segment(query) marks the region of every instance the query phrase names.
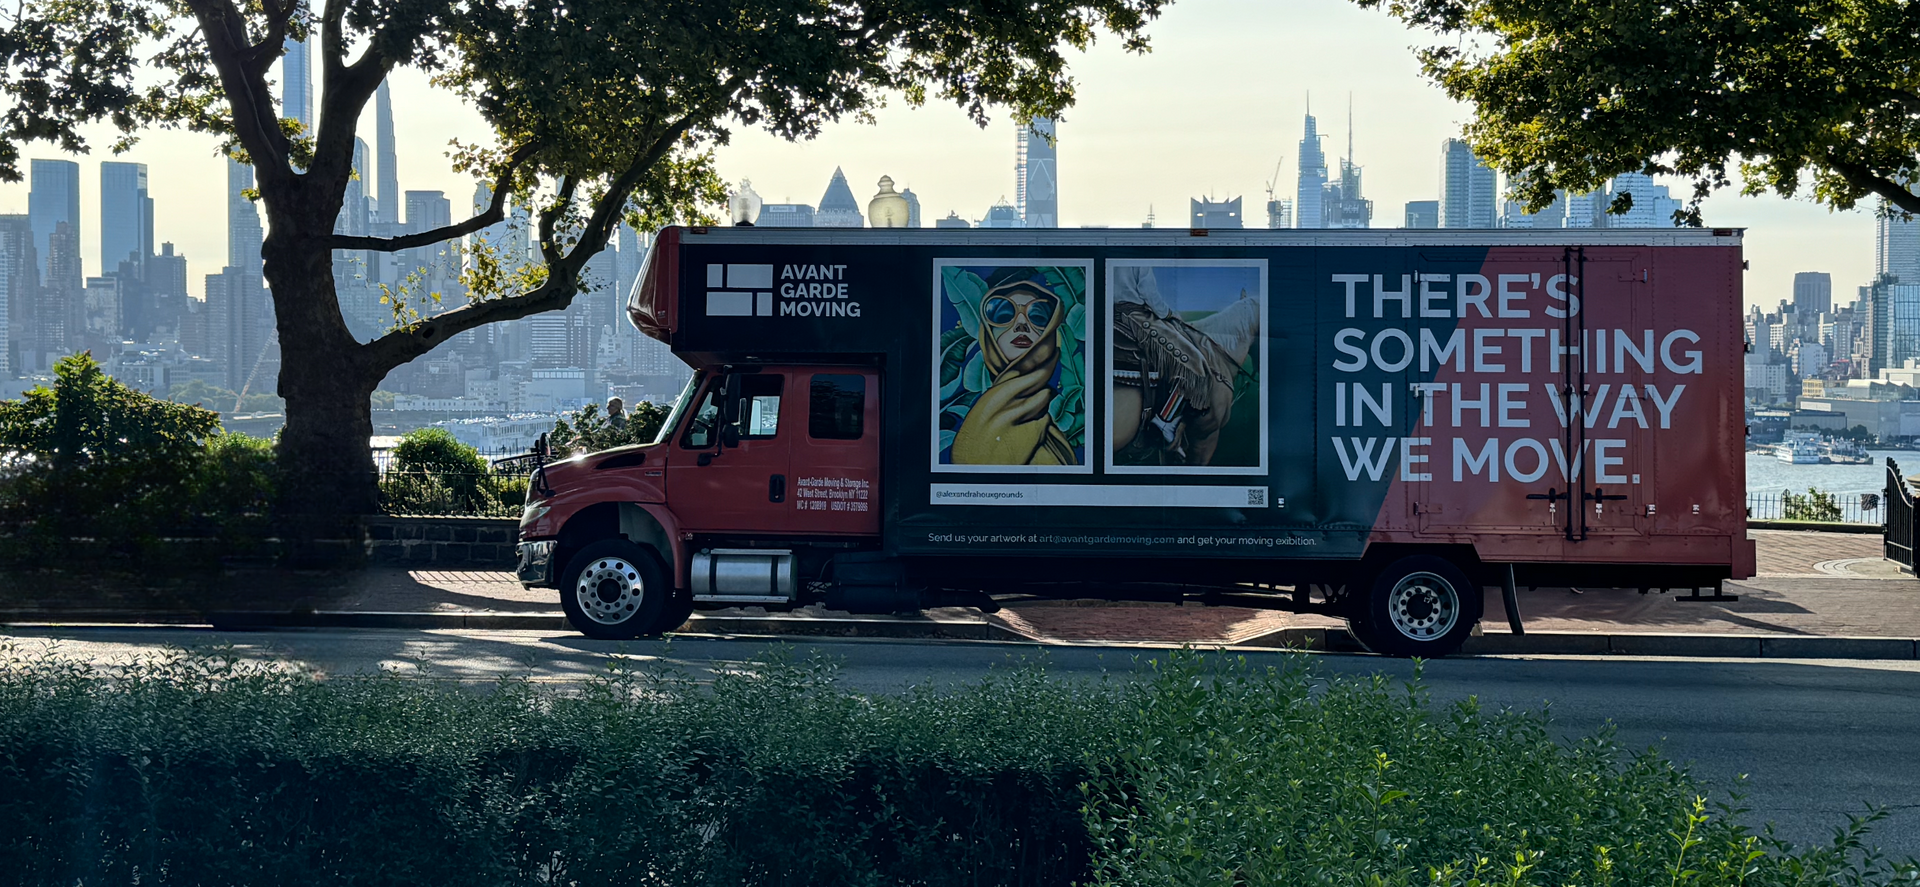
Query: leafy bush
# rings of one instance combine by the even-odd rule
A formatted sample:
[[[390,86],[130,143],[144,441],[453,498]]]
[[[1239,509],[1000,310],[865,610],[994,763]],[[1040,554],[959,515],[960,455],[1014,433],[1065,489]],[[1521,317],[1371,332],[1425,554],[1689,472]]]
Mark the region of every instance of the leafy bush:
[[[1834,494],[1809,488],[1805,496],[1797,494],[1785,489],[1782,494],[1782,511],[1784,519],[1795,520],[1837,522],[1842,520],[1842,510]]]
[[[88,353],[66,357],[55,365],[55,385],[28,390],[20,400],[0,402],[0,463],[7,467],[0,481],[0,518],[13,532],[4,534],[11,550],[0,551],[0,560],[23,561],[75,537],[95,540],[109,550],[137,560],[166,560],[160,539],[170,534],[264,535],[273,498],[271,443],[221,432],[217,413],[156,399],[109,378]]]
[[[1624,758],[1604,735],[1569,745],[1552,740],[1541,716],[1430,704],[1418,684],[1318,675],[1301,659],[1273,669],[1184,655],[1142,682],[1063,683],[1026,668],[962,686],[873,697],[840,689],[828,664],[775,657],[722,674],[705,687],[673,674],[620,670],[571,692],[510,680],[485,693],[394,677],[319,677],[181,657],[107,672],[42,660],[0,674],[0,797],[35,799],[33,804],[0,804],[0,867],[17,883],[480,885],[587,884],[1029,884],[1476,887],[1914,885],[1916,875],[1860,852],[1857,823],[1829,847],[1797,851],[1705,809],[1690,778],[1651,756]]]
[[[656,439],[668,415],[668,409],[652,403],[643,401],[627,408],[624,420],[614,421],[603,415],[598,404],[588,404],[578,411],[561,417],[548,437],[549,445],[555,458],[565,458],[578,453],[599,451],[627,445],[651,443]]]
[[[393,450],[393,462],[380,484],[385,509],[392,514],[427,515],[462,514],[475,515],[516,515],[525,500],[527,478],[496,475],[490,462],[474,448],[458,441],[445,428],[429,427],[407,432]]]

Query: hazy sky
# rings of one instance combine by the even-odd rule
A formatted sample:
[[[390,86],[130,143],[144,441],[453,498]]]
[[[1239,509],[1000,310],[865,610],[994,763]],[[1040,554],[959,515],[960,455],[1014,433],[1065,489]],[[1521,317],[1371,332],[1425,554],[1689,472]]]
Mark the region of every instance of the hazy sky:
[[[1149,30],[1155,50],[1146,56],[1127,55],[1109,39],[1071,61],[1079,99],[1059,125],[1060,224],[1134,226],[1154,212],[1163,226],[1183,226],[1190,197],[1244,197],[1249,224],[1263,225],[1267,183],[1281,163],[1278,191],[1292,196],[1304,113],[1310,94],[1330,160],[1346,153],[1348,95],[1352,94],[1354,159],[1364,168],[1364,193],[1375,202],[1375,227],[1398,227],[1406,201],[1437,198],[1441,141],[1459,132],[1469,113],[1420,77],[1409,47],[1425,36],[1342,0],[1179,0]],[[997,198],[1014,198],[1014,127],[1002,113],[983,131],[952,106],[933,104],[915,111],[896,99],[871,126],[843,121],[812,142],[792,144],[756,131],[739,131],[719,153],[722,172],[733,182],[746,177],[767,201],[817,203],[836,165],[843,168],[863,204],[883,173],[921,197],[924,225],[952,210],[977,220]],[[1769,307],[1789,295],[1794,271],[1831,271],[1837,302],[1845,303],[1873,272],[1873,217],[1866,211],[1835,214],[1805,199],[1745,198],[1728,191],[1705,205],[1708,225],[1748,228],[1746,300]],[[122,159],[149,164],[158,242],[171,240],[189,259],[190,291],[200,295],[203,277],[225,264],[224,165],[210,138],[156,132]],[[401,189],[446,191],[458,213],[472,199],[473,181],[448,171],[448,139],[485,140],[487,133],[477,116],[415,72],[399,72],[393,80]],[[110,159],[103,147],[82,161],[82,250],[87,274],[98,274],[99,160]],[[27,185],[0,184],[0,212],[26,212]],[[30,145],[26,157],[60,156],[45,145]],[[361,136],[373,143],[371,103]]]

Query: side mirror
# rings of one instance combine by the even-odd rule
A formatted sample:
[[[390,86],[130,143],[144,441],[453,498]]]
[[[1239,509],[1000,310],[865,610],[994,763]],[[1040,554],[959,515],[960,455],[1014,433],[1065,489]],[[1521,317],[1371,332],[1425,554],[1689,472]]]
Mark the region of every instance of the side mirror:
[[[722,445],[728,448],[737,448],[740,444],[740,435],[739,426],[731,423],[721,426],[720,437]]]

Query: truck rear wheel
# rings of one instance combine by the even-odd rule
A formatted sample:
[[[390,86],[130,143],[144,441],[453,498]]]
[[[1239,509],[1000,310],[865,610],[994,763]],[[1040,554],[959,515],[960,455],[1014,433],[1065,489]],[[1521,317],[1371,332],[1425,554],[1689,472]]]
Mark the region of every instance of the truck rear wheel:
[[[660,626],[669,608],[673,591],[658,557],[652,551],[623,539],[597,541],[585,547],[569,563],[560,581],[561,605],[573,627],[590,638],[613,640],[628,640],[679,626]]]
[[[1436,658],[1457,652],[1481,617],[1482,592],[1457,566],[1442,558],[1430,555],[1416,555],[1396,560],[1375,574],[1348,620],[1351,633],[1368,651],[1387,656]]]

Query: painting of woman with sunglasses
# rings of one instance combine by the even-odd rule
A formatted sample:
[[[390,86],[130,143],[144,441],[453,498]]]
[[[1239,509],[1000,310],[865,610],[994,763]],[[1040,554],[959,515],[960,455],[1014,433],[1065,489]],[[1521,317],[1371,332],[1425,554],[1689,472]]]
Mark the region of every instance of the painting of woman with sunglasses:
[[[1071,468],[1085,465],[1084,332],[1084,268],[1026,267],[1018,268],[943,268],[943,326],[940,344],[942,357],[939,462],[955,466],[1022,466]]]

